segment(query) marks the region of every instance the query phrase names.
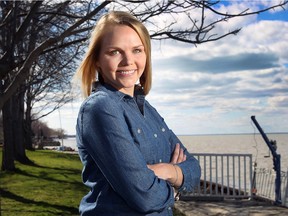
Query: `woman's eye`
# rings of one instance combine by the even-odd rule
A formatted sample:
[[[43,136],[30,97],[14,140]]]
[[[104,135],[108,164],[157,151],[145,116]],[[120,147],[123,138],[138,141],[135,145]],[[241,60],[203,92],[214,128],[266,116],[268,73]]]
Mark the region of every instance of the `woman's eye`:
[[[115,55],[119,54],[119,51],[117,50],[113,50],[108,53],[111,55]]]
[[[143,51],[140,49],[134,49],[133,52],[136,53],[141,53]]]

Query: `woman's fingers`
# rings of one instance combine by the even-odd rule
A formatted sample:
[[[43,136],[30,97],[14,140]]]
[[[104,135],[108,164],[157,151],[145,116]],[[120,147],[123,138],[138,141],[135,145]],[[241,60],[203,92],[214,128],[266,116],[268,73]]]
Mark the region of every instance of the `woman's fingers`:
[[[181,148],[179,153],[177,163],[180,163],[184,161],[184,152],[182,148]]]
[[[171,161],[172,164],[175,164],[180,163],[186,160],[186,155],[184,154],[184,150],[181,148],[179,143],[177,143],[175,147]]]
[[[180,151],[180,145],[178,142],[175,147],[171,161],[172,164],[176,164],[177,163]]]

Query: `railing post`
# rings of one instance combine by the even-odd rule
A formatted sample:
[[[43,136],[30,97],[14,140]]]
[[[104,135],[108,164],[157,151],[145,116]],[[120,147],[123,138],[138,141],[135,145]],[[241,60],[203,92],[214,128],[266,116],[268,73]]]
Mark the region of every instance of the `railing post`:
[[[275,160],[274,163],[276,173],[275,186],[275,198],[276,204],[280,204],[282,203],[281,196],[281,156],[280,154],[276,154],[276,155],[273,159]]]

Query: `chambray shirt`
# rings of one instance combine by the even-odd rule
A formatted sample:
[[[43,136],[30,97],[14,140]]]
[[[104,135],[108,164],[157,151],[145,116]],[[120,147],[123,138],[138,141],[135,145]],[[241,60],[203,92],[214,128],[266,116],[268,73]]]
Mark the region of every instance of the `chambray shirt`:
[[[182,170],[184,177],[183,183],[179,190],[182,191],[191,191],[193,187],[199,183],[200,175],[200,167],[198,161],[190,155],[172,131],[168,128],[163,119],[158,113],[145,99],[144,95],[135,91],[135,96],[133,97],[120,92],[108,85],[102,85],[98,83],[95,90],[83,103],[80,109],[77,121],[77,142],[80,158],[83,164],[82,178],[85,185],[89,187],[90,191],[85,195],[81,201],[79,209],[81,215],[98,216],[102,215],[109,216],[119,216],[156,215],[166,216],[173,215],[172,208],[174,204],[173,189],[171,185],[166,181],[158,178],[151,170],[147,168],[147,164],[165,163],[169,163],[176,143],[180,143],[187,156],[187,161],[178,164]]]

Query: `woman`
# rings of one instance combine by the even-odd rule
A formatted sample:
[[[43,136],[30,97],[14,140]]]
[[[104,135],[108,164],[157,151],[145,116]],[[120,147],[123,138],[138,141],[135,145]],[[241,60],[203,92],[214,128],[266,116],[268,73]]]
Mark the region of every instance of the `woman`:
[[[77,143],[80,157],[84,167],[82,174],[83,181],[90,189],[89,193],[83,197],[79,208],[81,215],[126,215],[172,215],[172,209],[176,192],[190,191],[199,183],[200,175],[200,169],[198,161],[190,155],[174,134],[166,125],[163,119],[158,113],[145,99],[151,87],[151,50],[149,33],[142,23],[126,12],[110,12],[100,19],[93,32],[87,53],[76,74],[81,78],[83,91],[87,98],[81,106],[77,122]]]

